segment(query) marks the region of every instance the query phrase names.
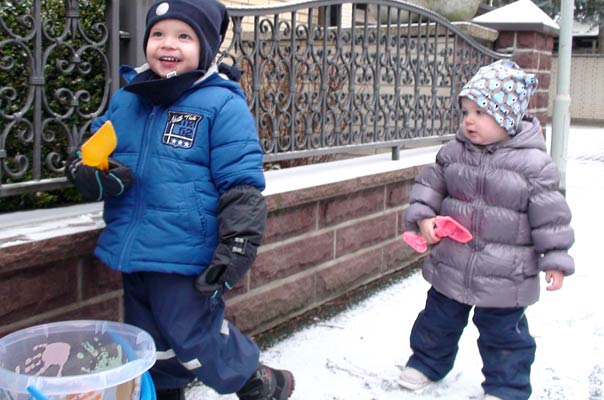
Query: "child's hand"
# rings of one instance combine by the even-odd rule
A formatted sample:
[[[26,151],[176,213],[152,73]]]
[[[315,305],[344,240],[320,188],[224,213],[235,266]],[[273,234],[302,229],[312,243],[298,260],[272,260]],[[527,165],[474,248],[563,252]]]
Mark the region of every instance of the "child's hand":
[[[545,273],[545,281],[549,284],[546,289],[549,291],[554,291],[559,289],[562,287],[564,276],[563,272],[556,270],[546,270]]]
[[[440,242],[441,238],[437,236],[434,229],[435,225],[435,218],[429,218],[418,221],[418,225],[420,229],[422,235],[428,244],[434,244]]]
[[[134,181],[134,176],[131,170],[128,166],[122,164],[111,158],[109,160],[109,170],[105,171],[83,164],[81,158],[79,151],[69,156],[65,168],[65,174],[68,179],[83,196],[87,200],[100,201],[111,197],[120,195],[132,185]]]

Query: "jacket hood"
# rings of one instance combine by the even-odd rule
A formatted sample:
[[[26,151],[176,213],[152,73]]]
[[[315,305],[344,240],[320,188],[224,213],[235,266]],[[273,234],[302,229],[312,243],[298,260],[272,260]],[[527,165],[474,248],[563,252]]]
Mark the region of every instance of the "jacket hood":
[[[500,142],[485,146],[475,145],[466,138],[460,126],[456,134],[456,140],[463,142],[466,146],[483,147],[491,151],[500,148],[506,148],[523,149],[532,148],[546,151],[546,146],[539,120],[533,116],[525,116],[521,121],[516,135],[510,137],[510,139],[504,142]]]

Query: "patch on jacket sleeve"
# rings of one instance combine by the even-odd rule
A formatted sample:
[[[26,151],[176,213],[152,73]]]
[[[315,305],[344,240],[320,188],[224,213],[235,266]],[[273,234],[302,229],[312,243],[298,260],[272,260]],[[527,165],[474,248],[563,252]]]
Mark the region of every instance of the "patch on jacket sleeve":
[[[178,148],[183,148],[187,149],[192,147],[196,134],[199,122],[203,120],[203,116],[195,114],[183,112],[168,111],[168,120],[162,136],[162,143],[168,145]]]

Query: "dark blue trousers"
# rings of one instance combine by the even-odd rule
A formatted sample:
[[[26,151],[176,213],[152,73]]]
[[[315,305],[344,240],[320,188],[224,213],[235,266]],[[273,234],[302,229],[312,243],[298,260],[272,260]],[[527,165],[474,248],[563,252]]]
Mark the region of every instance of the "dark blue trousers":
[[[479,330],[478,348],[483,362],[482,371],[485,379],[482,385],[485,392],[506,400],[527,400],[531,394],[530,369],[534,359],[536,348],[535,342],[529,331],[524,308],[488,308],[474,307],[473,322]],[[442,379],[453,367],[458,350],[458,342],[467,323],[472,306],[460,303],[445,296],[432,288],[428,292],[425,309],[418,315],[411,332],[410,342],[413,353],[406,365],[421,371],[430,379],[436,381]]]
[[[200,296],[195,290],[193,284],[195,277],[172,274],[149,272],[123,274],[125,315],[125,322],[144,329],[153,337],[157,348],[157,360],[150,372],[157,389],[173,389],[183,387],[195,378],[222,394],[233,393],[240,389],[258,367],[259,349],[253,341],[224,319],[225,307],[222,297],[210,298]]]

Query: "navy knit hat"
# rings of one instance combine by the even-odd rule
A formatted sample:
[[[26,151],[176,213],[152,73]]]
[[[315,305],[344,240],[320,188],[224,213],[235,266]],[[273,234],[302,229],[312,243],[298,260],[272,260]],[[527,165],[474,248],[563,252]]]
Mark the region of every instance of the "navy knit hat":
[[[537,89],[538,81],[534,74],[526,73],[514,62],[507,60],[499,60],[487,66],[480,68],[474,77],[460,91],[458,98],[466,97],[473,101],[495,119],[498,125],[505,129],[508,134],[512,136],[516,134],[518,126],[528,107],[529,99]]]
[[[148,11],[146,18],[146,28],[143,43],[143,50],[146,52],[147,43],[149,38],[150,30],[158,21],[166,19],[178,19],[188,24],[195,32],[200,42],[200,54],[199,69],[206,71],[210,66],[218,51],[226,33],[229,22],[228,14],[225,6],[216,0],[161,0],[155,2]]]

